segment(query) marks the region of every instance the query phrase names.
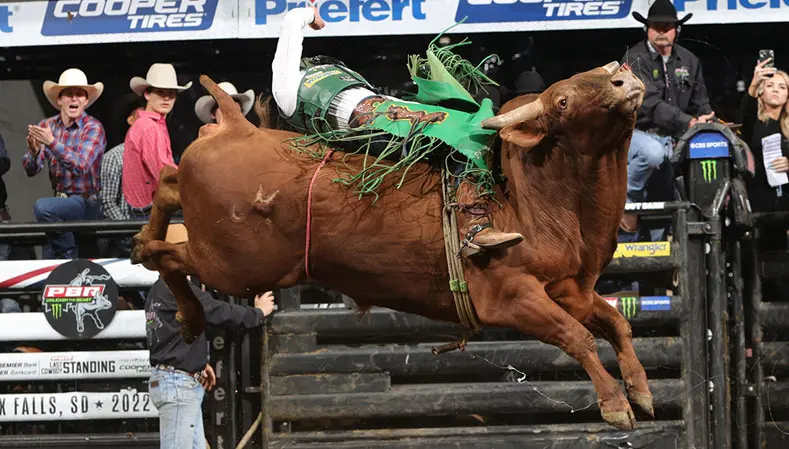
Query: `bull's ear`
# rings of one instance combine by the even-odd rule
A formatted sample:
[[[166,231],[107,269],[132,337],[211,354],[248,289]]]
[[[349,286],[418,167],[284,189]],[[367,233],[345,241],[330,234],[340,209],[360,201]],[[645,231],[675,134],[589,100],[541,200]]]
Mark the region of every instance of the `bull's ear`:
[[[531,148],[539,144],[546,134],[537,128],[528,126],[527,123],[516,123],[516,124],[505,126],[500,132],[501,140],[526,148]]]

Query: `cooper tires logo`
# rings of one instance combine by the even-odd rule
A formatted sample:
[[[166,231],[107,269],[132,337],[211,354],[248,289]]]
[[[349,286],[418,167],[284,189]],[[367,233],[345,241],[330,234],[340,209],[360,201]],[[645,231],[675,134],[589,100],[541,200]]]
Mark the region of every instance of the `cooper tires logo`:
[[[60,334],[70,339],[86,339],[94,337],[111,323],[117,308],[118,289],[108,272],[103,267],[88,260],[78,259],[66,263],[53,270],[45,284],[42,296],[42,306],[47,322]]]

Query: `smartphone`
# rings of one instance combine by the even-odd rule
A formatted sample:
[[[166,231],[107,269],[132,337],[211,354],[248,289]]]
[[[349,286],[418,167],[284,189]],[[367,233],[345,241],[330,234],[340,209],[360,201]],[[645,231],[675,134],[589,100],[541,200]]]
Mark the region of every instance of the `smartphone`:
[[[769,68],[773,68],[775,63],[774,56],[774,50],[770,49],[763,49],[759,51],[759,57],[758,61],[761,62],[770,59],[772,60],[763,67]]]

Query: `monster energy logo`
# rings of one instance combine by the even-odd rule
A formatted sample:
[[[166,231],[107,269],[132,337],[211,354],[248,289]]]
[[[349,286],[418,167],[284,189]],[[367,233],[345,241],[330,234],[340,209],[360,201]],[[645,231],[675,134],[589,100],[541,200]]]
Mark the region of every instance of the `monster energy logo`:
[[[637,297],[621,297],[620,300],[622,307],[622,313],[624,317],[628,320],[632,318],[636,315]]]
[[[51,304],[50,306],[52,309],[52,317],[56,319],[58,319],[62,317],[62,304]]]
[[[717,167],[716,160],[702,160],[701,164],[703,172],[703,177],[705,181],[709,183],[717,179]]]

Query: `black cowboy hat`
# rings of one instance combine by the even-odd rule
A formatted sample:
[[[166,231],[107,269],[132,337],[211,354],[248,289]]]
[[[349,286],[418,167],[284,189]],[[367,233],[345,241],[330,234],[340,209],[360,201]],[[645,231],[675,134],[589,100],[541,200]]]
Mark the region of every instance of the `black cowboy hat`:
[[[648,11],[648,15],[646,19],[639,13],[634,11],[632,14],[636,20],[644,24],[648,24],[649,22],[672,23],[679,25],[681,25],[691,18],[693,14],[689,13],[681,19],[677,19],[677,13],[676,9],[670,0],[656,0]]]

